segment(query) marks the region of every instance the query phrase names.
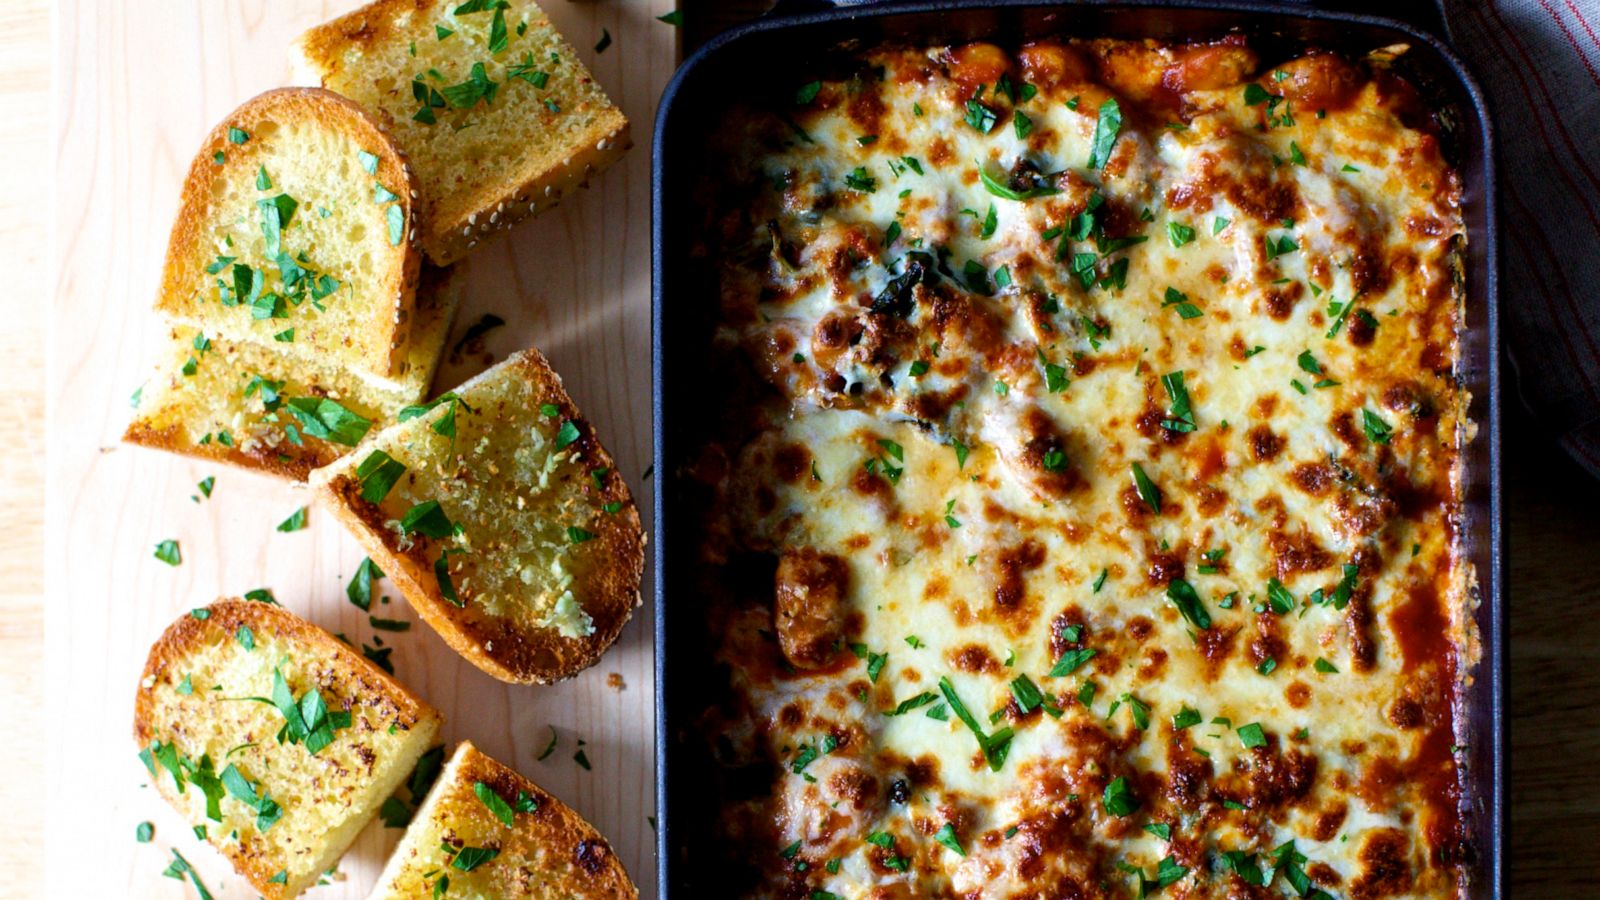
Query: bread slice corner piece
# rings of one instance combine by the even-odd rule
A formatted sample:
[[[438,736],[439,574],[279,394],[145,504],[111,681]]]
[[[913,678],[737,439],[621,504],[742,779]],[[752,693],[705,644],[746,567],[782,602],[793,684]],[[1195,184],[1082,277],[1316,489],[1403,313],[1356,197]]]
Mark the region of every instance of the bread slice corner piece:
[[[126,442],[255,470],[294,481],[305,481],[311,470],[327,464],[348,452],[369,429],[425,398],[441,358],[460,299],[459,279],[425,267],[415,317],[394,389],[380,387],[330,361],[287,355],[276,345],[230,340],[190,326],[173,325],[155,375],[138,390],[135,416],[123,435]]]
[[[485,672],[510,683],[548,683],[568,678],[597,661],[616,638],[639,602],[644,540],[637,509],[613,461],[540,352],[529,349],[514,355],[437,400],[425,414],[398,423],[370,437],[349,456],[313,473],[311,483],[320,500],[345,523],[420,614],[453,647]]]
[[[627,119],[599,87],[574,50],[532,0],[466,5],[457,0],[378,0],[303,34],[296,43],[297,68],[323,85],[387,116],[416,171],[427,206],[422,246],[431,261],[442,266],[461,258],[492,234],[551,207],[618,159],[630,145]]]
[[[155,788],[267,899],[292,897],[319,881],[433,744],[441,722],[437,712],[336,637],[271,603],[226,599],[186,614],[171,625],[151,649],[135,701],[134,736]]]
[[[404,900],[434,896],[633,900],[639,893],[606,840],[576,812],[516,772],[477,750],[469,741],[459,745],[409,825],[397,849],[387,863],[369,900]]]
[[[207,136],[186,177],[166,257],[156,309],[176,321],[233,339],[271,343],[275,336],[293,328],[295,339],[284,352],[330,361],[380,381],[393,377],[403,362],[421,256],[418,245],[416,184],[404,154],[377,120],[347,98],[318,88],[284,88],[266,92],[241,105]]]

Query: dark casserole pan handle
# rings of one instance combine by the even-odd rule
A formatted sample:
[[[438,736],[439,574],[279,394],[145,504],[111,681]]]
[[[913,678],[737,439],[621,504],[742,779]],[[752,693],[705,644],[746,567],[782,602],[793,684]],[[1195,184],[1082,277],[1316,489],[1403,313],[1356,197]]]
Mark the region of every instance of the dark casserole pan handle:
[[[1290,13],[1300,10],[1338,12],[1396,20],[1415,27],[1440,38],[1447,38],[1441,0],[1269,0],[1269,5],[1275,5]],[[895,6],[897,0],[776,0],[769,14],[779,16],[854,7]],[[964,7],[981,8],[991,5],[982,0],[949,0],[948,5],[952,11],[958,11]],[[1204,7],[1208,5],[1201,0],[1178,0],[1173,6]]]

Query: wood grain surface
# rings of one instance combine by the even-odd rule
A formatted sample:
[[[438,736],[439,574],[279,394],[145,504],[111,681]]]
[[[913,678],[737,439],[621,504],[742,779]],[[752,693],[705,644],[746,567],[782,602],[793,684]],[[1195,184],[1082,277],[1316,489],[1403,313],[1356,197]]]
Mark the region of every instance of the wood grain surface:
[[[49,300],[47,257],[49,205],[50,16],[43,0],[0,3],[0,124],[0,243],[14,261],[13,281],[0,305],[0,417],[13,422],[45,422],[46,345],[44,338]],[[43,870],[34,864],[40,851],[45,780],[40,774],[46,748],[43,690],[43,551],[45,427],[18,427],[10,440],[0,442],[0,521],[7,523],[0,551],[0,714],[9,724],[11,739],[0,743],[0,808],[19,826],[12,830],[17,840],[0,841],[0,866],[16,878],[0,892],[32,897],[42,894]]]
[[[282,536],[271,529],[304,500],[278,483],[116,445],[132,390],[145,375],[160,332],[149,307],[180,175],[203,131],[245,97],[287,78],[282,48],[302,28],[349,8],[347,3],[208,0],[60,4],[51,50],[51,9],[41,0],[0,3],[0,240],[9,252],[14,282],[4,301],[0,395],[13,423],[36,423],[47,408],[49,428],[19,427],[0,446],[0,513],[9,525],[0,564],[0,711],[7,719],[0,804],[14,824],[0,847],[7,896],[182,897],[193,892],[159,875],[175,846],[197,865],[218,897],[253,896],[145,787],[128,732],[134,679],[147,646],[171,617],[216,595],[269,585],[289,607],[328,627],[371,640],[364,618],[343,601],[343,582],[361,556],[347,536],[314,511],[309,531]],[[656,98],[672,68],[674,33],[653,20],[668,0],[546,1],[551,12],[634,122],[636,149],[589,192],[466,263],[476,288],[462,324],[492,310],[513,321],[489,342],[499,354],[531,341],[547,351],[616,454],[636,492],[648,454],[648,131]],[[1507,393],[1505,435],[1508,550],[1511,896],[1570,896],[1600,877],[1600,667],[1592,662],[1600,639],[1600,487],[1557,450]],[[507,689],[460,662],[421,624],[394,641],[398,674],[450,715],[449,736],[469,736],[580,809],[608,834],[648,897],[653,887],[649,612],[646,608],[599,667],[558,688]],[[310,897],[360,897],[397,834],[369,828],[339,869],[343,881]],[[685,0],[686,39],[699,40],[767,6],[760,0]],[[185,564],[171,570],[149,557],[155,540],[183,540]],[[194,481],[217,474],[216,496],[204,505],[190,502]],[[145,819],[158,825],[152,844],[136,844],[132,830]],[[598,60],[589,50],[604,26],[616,41]],[[549,725],[557,727],[561,748],[539,764]],[[581,737],[595,770],[586,773],[570,759]],[[611,671],[627,682],[620,695],[603,684]],[[54,215],[54,251],[47,252],[46,217]],[[440,377],[440,388],[470,368],[458,365]],[[388,614],[415,620],[397,599]],[[41,671],[41,622],[49,638]]]
[[[308,529],[286,535],[274,527],[309,500],[306,492],[263,477],[119,444],[133,390],[149,375],[163,329],[150,309],[183,174],[205,132],[247,97],[289,81],[287,47],[302,30],[358,5],[352,0],[155,0],[137,3],[71,1],[60,4],[55,62],[56,268],[48,473],[48,689],[54,727],[47,735],[50,896],[183,897],[194,889],[160,875],[177,848],[218,898],[256,896],[149,788],[131,736],[133,690],[149,646],[172,619],[221,595],[269,587],[284,606],[357,643],[385,640],[400,678],[445,713],[447,741],[468,738],[578,809],[605,834],[646,897],[654,895],[652,613],[647,603],[599,665],[562,686],[514,688],[495,681],[458,657],[398,598],[373,612],[418,623],[406,634],[375,633],[343,589],[363,554],[333,518],[311,509]],[[637,498],[649,499],[650,428],[649,143],[655,103],[675,64],[677,31],[653,18],[671,9],[671,0],[546,1],[543,6],[632,122],[635,149],[584,192],[459,264],[467,295],[455,334],[491,311],[508,321],[486,339],[495,358],[531,344],[543,349],[608,446]],[[360,836],[319,898],[364,898],[400,832],[376,822]],[[445,390],[487,365],[476,358],[446,364],[434,387]],[[184,561],[174,569],[152,558],[156,541],[178,539]],[[135,826],[146,819],[156,825],[153,842],[135,843]],[[213,497],[195,502],[196,481],[215,475]],[[614,40],[603,54],[593,52],[604,28]],[[538,762],[554,727],[558,749]],[[592,771],[574,761],[581,740]]]

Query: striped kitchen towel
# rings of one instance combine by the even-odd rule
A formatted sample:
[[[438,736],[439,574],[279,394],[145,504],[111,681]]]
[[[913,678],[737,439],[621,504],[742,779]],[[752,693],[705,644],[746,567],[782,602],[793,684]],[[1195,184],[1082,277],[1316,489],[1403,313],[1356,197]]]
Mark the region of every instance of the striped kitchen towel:
[[[1503,262],[1500,298],[1501,320],[1521,399],[1581,465],[1600,478],[1600,0],[1443,0],[1451,41],[1474,71],[1485,90],[1496,127],[1500,192],[1500,240]]]

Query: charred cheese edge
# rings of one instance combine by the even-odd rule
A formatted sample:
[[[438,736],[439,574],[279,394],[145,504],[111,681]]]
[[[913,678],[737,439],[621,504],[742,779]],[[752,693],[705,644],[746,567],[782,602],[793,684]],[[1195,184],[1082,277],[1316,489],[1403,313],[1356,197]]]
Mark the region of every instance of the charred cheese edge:
[[[1461,190],[1424,104],[1377,56],[1357,61],[1319,53],[1263,63],[1243,41],[1185,45],[1103,41],[873,50],[848,77],[822,77],[765,106],[741,106],[725,121],[708,161],[706,250],[722,283],[714,346],[728,371],[753,371],[774,390],[739,392],[686,478],[708,497],[703,552],[716,651],[738,700],[707,711],[716,758],[730,770],[770,772],[768,790],[721,800],[724,841],[757,896],[1228,896],[1257,887],[1272,895],[1353,897],[1450,896],[1462,890],[1455,695],[1470,666],[1465,568],[1457,541],[1465,398],[1457,383]],[[749,555],[778,560],[770,589],[730,574]]]

